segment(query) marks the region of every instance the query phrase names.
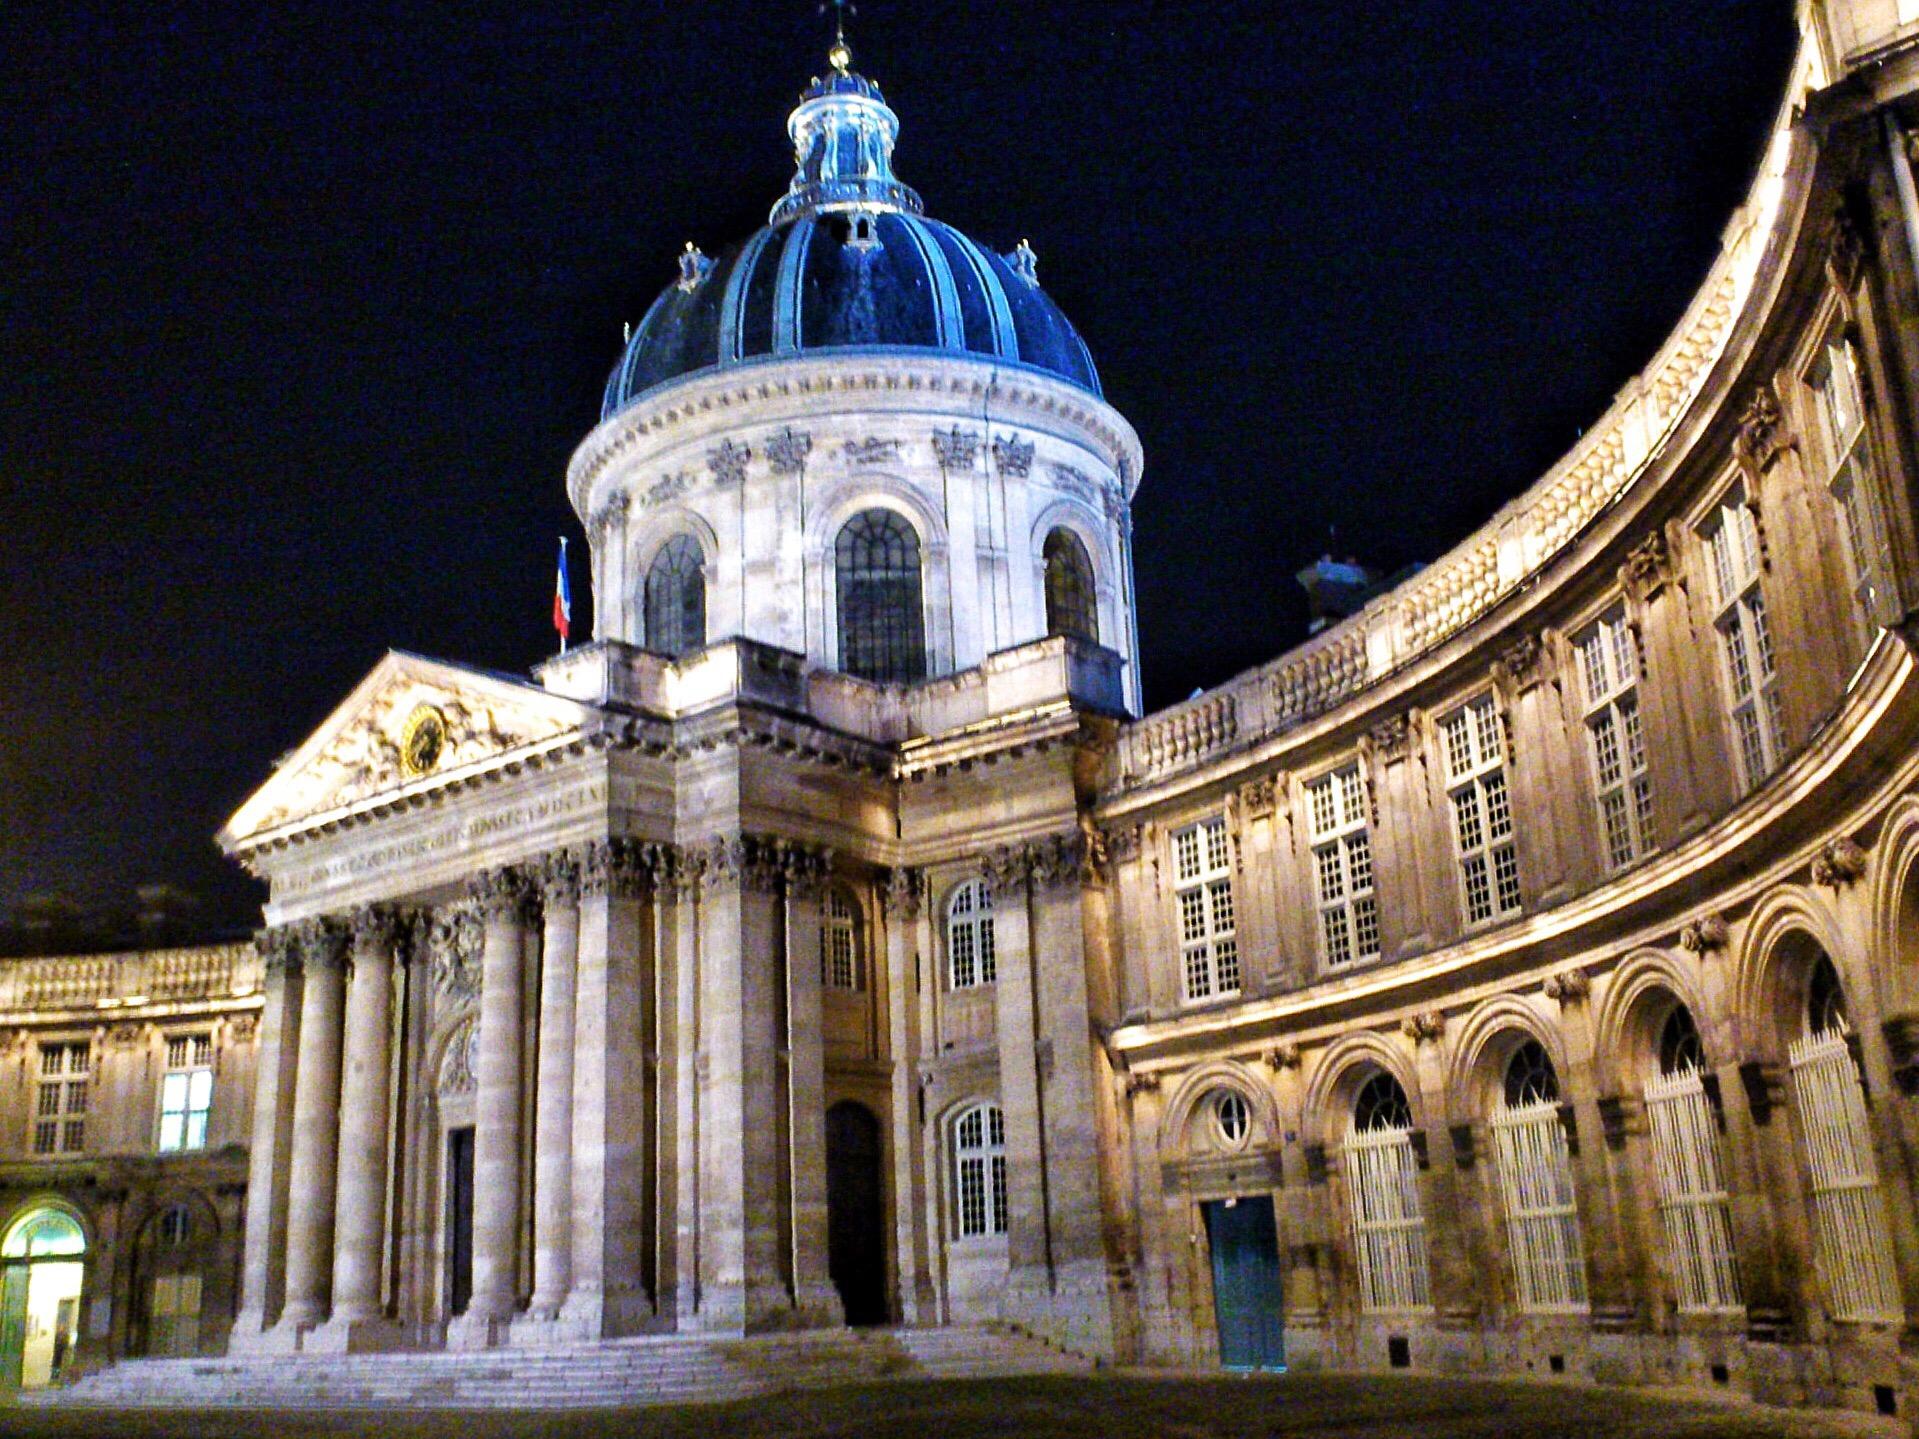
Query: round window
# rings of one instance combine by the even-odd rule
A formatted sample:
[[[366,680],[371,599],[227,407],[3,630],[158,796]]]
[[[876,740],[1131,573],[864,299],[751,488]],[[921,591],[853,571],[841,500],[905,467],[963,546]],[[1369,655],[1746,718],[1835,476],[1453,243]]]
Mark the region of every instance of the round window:
[[[1214,1092],[1211,1103],[1213,1121],[1218,1138],[1227,1148],[1236,1148],[1245,1143],[1250,1130],[1250,1113],[1244,1097],[1234,1090],[1222,1089]]]

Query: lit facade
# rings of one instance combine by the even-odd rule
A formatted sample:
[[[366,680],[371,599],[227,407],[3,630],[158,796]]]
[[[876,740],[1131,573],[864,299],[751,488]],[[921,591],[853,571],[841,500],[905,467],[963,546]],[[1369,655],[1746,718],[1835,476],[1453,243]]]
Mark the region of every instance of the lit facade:
[[[1153,1361],[1420,1367],[1722,1382],[1785,1401],[1901,1404],[1911,1385],[1900,1342],[1918,1305],[1919,993],[1907,975],[1919,920],[1919,687],[1907,618],[1919,596],[1912,377],[1919,370],[1911,100],[1919,16],[1864,2],[1811,6],[1782,118],[1717,264],[1670,341],[1565,460],[1440,561],[1273,663],[1166,712],[1136,714],[1129,512],[1142,456],[1024,248],[1000,257],[932,221],[891,171],[894,113],[842,57],[793,114],[797,172],[769,227],[712,261],[694,250],[633,336],[567,482],[591,541],[597,640],[518,681],[392,654],[229,823],[221,842],[271,885],[238,1352],[536,1344],[644,1333],[1007,1319],[1077,1351]]]

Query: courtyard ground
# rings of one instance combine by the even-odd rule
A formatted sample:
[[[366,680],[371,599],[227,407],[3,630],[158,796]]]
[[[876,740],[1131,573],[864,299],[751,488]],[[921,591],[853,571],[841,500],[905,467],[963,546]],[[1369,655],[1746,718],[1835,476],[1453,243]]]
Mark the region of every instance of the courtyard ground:
[[[0,1435],[34,1439],[375,1439],[624,1439],[831,1439],[841,1435],[892,1439],[1291,1439],[1696,1439],[1849,1439],[1910,1433],[1899,1421],[1677,1399],[1640,1391],[1546,1384],[1341,1375],[1240,1378],[1055,1377],[982,1381],[915,1381],[814,1391],[713,1406],[564,1412],[484,1411],[141,1411],[124,1413],[0,1403]]]

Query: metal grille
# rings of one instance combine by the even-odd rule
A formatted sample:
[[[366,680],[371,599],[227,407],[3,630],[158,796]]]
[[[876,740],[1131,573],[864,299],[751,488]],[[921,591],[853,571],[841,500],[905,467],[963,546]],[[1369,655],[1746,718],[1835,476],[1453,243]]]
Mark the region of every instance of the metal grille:
[[[904,519],[888,510],[873,509],[856,514],[840,531],[835,546],[837,606],[841,668],[850,675],[880,682],[913,682],[926,676],[920,545],[917,535]]]
[[[1788,1050],[1792,1087],[1812,1183],[1816,1262],[1829,1314],[1836,1320],[1897,1322],[1903,1317],[1892,1248],[1860,1082],[1844,1030],[1833,1029],[1799,1039]]]
[[[1344,1151],[1363,1309],[1369,1312],[1417,1310],[1431,1307],[1429,1265],[1424,1223],[1418,1190],[1417,1165],[1409,1129],[1393,1128],[1362,1131],[1356,1124],[1348,1130]]]
[[[991,893],[980,881],[971,881],[960,885],[949,902],[947,928],[950,987],[961,989],[993,983],[996,977],[995,937]]]
[[[1061,527],[1050,532],[1043,545],[1047,634],[1066,634],[1098,642],[1097,600],[1092,565],[1084,545],[1073,532]]]
[[[1729,1203],[1714,1116],[1697,1069],[1687,1068],[1650,1081],[1645,1092],[1656,1170],[1660,1211],[1665,1228],[1673,1281],[1681,1313],[1737,1310],[1742,1304],[1731,1231]]]
[[[1492,1129],[1520,1305],[1527,1312],[1578,1312],[1588,1308],[1584,1255],[1566,1135],[1556,1102],[1548,1098],[1521,1105],[1502,1104],[1493,1114]]]
[[[654,651],[676,657],[701,648],[706,642],[704,555],[697,541],[683,534],[672,539],[657,553],[647,572],[644,589],[644,625],[646,646]]]

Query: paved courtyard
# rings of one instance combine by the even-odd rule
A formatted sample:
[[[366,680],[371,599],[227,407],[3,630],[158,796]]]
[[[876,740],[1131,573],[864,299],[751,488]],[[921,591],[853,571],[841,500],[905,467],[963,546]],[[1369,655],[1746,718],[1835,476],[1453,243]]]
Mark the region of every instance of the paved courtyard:
[[[563,1413],[490,1412],[322,1412],[146,1411],[121,1414],[12,1405],[0,1408],[0,1435],[50,1439],[308,1439],[336,1435],[383,1439],[502,1439],[523,1435],[557,1439],[712,1439],[829,1439],[829,1435],[881,1439],[958,1439],[1045,1436],[1049,1439],[1400,1439],[1520,1439],[1834,1439],[1907,1433],[1896,1421],[1677,1400],[1637,1391],[1396,1376],[1180,1379],[1098,1377],[976,1381],[918,1381],[844,1388],[714,1406]]]

